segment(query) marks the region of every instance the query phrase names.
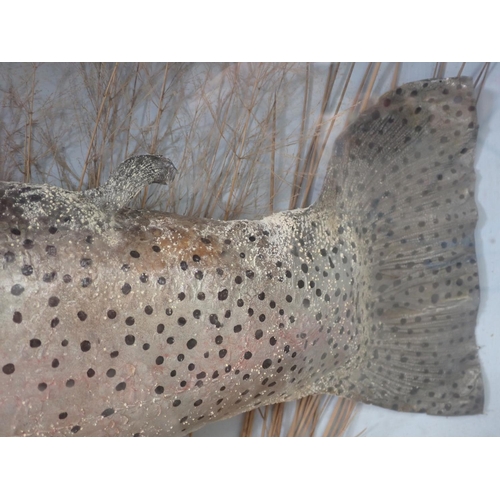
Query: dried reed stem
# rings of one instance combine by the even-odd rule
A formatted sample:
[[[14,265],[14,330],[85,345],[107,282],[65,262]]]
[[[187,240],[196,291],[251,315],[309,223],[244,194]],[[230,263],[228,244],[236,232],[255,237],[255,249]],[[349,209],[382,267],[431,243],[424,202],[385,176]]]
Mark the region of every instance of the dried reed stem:
[[[251,437],[252,433],[252,429],[254,421],[255,413],[254,411],[250,411],[245,414],[240,435],[242,437]]]
[[[307,119],[307,113],[309,102],[309,94],[310,90],[309,86],[310,72],[310,64],[307,62],[306,69],[306,81],[304,91],[304,98],[303,103],[301,125],[299,137],[299,142],[293,181],[292,188],[292,192],[289,204],[289,209],[297,208],[298,204],[298,195],[299,197],[301,183],[299,181],[300,168],[304,146],[305,146],[305,130]]]
[[[370,74],[373,63],[369,63],[363,75],[362,81],[359,86],[348,115],[345,125],[346,127],[350,123],[354,114],[354,110],[359,103],[361,99],[363,89],[365,85],[369,74]]]
[[[335,406],[324,432],[323,437],[338,437],[344,434],[352,419],[356,403],[350,400],[341,398]]]
[[[368,106],[371,95],[375,81],[377,77],[381,64],[382,63],[378,62],[374,64],[374,65],[368,85],[368,87],[364,94],[363,100],[360,108],[360,112],[363,112]]]
[[[274,212],[275,183],[275,169],[276,147],[276,138],[277,134],[276,119],[276,93],[274,99],[272,110],[272,148],[271,153],[270,176],[269,203],[269,207],[270,213]]]
[[[34,111],[34,104],[36,81],[36,73],[38,65],[34,62],[33,66],[32,79],[32,83],[28,107],[27,111],[28,117],[28,122],[26,126],[25,157],[24,182],[29,183],[31,179],[32,148],[33,115]]]
[[[321,109],[320,115],[317,121],[314,133],[305,162],[304,176],[305,178],[305,170],[308,169],[307,180],[302,206],[304,207],[311,204],[311,191],[318,168],[319,164],[319,160],[317,152],[319,139],[323,129],[325,121],[325,115],[338,72],[341,63],[334,64],[330,64],[327,80],[325,84]]]
[[[391,90],[395,90],[397,88],[399,76],[400,72],[401,64],[400,62],[397,62],[394,69],[393,76],[391,83]]]
[[[96,138],[99,125],[100,118],[105,104],[108,97],[110,88],[113,81],[115,77],[118,66],[119,63],[115,63],[112,73],[109,80],[104,94],[102,98],[95,122],[94,127],[86,157],[83,167],[79,183],[77,189],[79,191],[82,189],[84,177],[86,172],[94,143]]]
[[[477,88],[478,87],[478,83],[482,77],[481,83],[479,84],[479,88],[477,92],[477,99],[479,99],[481,93],[485,83],[490,66],[490,62],[486,62],[488,63],[485,63],[481,70],[480,74],[477,79],[475,83],[475,87]]]
[[[333,115],[333,118],[331,119],[329,127],[324,139],[323,142],[320,154],[320,159],[321,159],[326,148],[328,144],[331,133],[335,124],[345,97],[345,94],[348,88],[351,79],[352,73],[354,69],[355,63],[352,63],[350,67],[349,71],[340,96],[337,103],[337,106]]]

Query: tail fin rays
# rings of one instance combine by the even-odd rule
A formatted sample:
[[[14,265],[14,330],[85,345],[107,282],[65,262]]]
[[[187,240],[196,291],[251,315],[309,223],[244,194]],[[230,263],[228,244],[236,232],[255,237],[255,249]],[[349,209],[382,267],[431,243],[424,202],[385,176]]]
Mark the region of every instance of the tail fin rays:
[[[356,235],[360,252],[360,269],[358,278],[360,299],[357,306],[363,308],[367,338],[359,353],[356,369],[329,390],[346,396],[393,409],[443,415],[479,414],[483,408],[483,386],[474,333],[479,299],[479,286],[474,241],[477,212],[474,196],[475,177],[473,163],[477,126],[472,83],[468,78],[416,81],[384,95],[375,106],[364,113],[338,138],[324,188],[317,206],[321,210],[334,210]]]

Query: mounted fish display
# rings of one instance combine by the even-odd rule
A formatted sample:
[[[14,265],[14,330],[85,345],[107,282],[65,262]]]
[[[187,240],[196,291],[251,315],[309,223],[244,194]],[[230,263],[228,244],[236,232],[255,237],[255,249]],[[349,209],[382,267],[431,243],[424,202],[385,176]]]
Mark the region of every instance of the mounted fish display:
[[[333,394],[399,411],[455,416],[482,413],[483,387],[474,332],[479,301],[479,288],[474,239],[477,215],[473,161],[478,126],[472,82],[468,77],[412,82],[385,94],[338,136],[320,197],[311,207],[277,213],[257,220],[216,221],[125,207],[146,184],[171,182],[176,170],[167,158],[150,155],[132,157],[122,163],[103,187],[75,193],[48,185],[0,184],[0,436],[127,436],[184,435],[210,423],[262,406],[315,394]]]

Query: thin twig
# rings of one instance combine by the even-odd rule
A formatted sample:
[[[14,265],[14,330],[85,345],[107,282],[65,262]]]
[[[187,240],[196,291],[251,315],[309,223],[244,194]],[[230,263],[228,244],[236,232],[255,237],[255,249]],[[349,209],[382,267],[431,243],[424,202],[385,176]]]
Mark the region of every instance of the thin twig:
[[[397,62],[394,69],[393,76],[391,83],[391,90],[395,90],[397,88],[399,76],[400,72],[401,64],[400,62]]]
[[[140,69],[141,63],[137,63],[132,91],[132,97],[130,103],[130,112],[128,118],[127,134],[126,138],[125,149],[125,153],[124,158],[128,157],[130,137],[130,133],[132,121],[132,110],[134,109],[137,97],[137,85]]]
[[[148,152],[151,154],[157,154],[158,142],[160,123],[163,111],[163,102],[165,94],[167,80],[169,69],[169,64],[167,63],[165,64],[164,75],[159,100],[157,107],[157,111],[153,131],[153,136],[150,147]],[[143,194],[141,204],[141,208],[144,209],[146,203],[149,190],[149,186],[146,185],[143,190]]]
[[[304,98],[303,103],[301,125],[299,137],[299,143],[292,187],[292,193],[290,198],[289,209],[297,208],[297,203],[300,190],[299,174],[303,150],[305,143],[305,134],[304,134],[307,118],[307,112],[309,100],[309,82],[310,64],[307,62],[306,68]]]
[[[327,81],[324,90],[321,110],[310,146],[305,160],[303,177],[306,177],[306,169],[308,169],[307,180],[302,206],[303,207],[310,205],[311,202],[312,188],[319,164],[318,151],[318,143],[324,124],[326,111],[336,79],[340,65],[340,62],[335,65],[330,63]]]
[[[115,63],[112,73],[109,80],[104,94],[102,98],[95,122],[90,142],[85,161],[83,166],[81,175],[77,190],[81,191],[83,185],[83,181],[85,176],[93,145],[96,137],[101,115],[105,105],[111,85],[115,77],[118,66],[119,63]]]
[[[359,86],[348,116],[345,124],[345,128],[350,123],[356,107],[360,101],[363,89],[365,85],[367,78],[371,71],[372,63],[369,63],[365,71],[361,82]]]
[[[447,65],[446,62],[440,62],[442,63],[438,63],[436,78],[444,78],[446,66]]]
[[[283,420],[285,409],[285,403],[280,403],[273,405],[272,410],[270,429],[268,435],[272,437],[280,437],[282,432],[283,424]]]
[[[274,212],[275,181],[275,167],[276,145],[276,137],[277,133],[276,124],[276,93],[274,99],[272,110],[272,147],[271,154],[270,177],[270,186],[269,191],[270,195],[269,204],[270,213]]]
[[[482,69],[480,75],[476,81],[475,85],[476,89],[482,73],[483,74],[484,72],[484,75],[479,86],[479,88],[477,92],[477,99],[479,99],[481,93],[485,83],[490,66],[490,62],[488,62],[484,64]]]
[[[327,132],[323,142],[319,157],[321,159],[327,146],[328,140],[330,136],[334,126],[344,100],[345,94],[349,85],[350,80],[354,69],[355,63],[351,63],[351,65],[345,82],[340,96],[338,100],[337,106],[332,118]]]
[[[29,183],[31,179],[32,148],[33,117],[34,111],[34,102],[36,82],[36,73],[38,65],[34,62],[33,67],[32,83],[28,108],[28,122],[26,126],[25,166],[24,175],[24,182]]]
[[[364,111],[367,108],[374,84],[380,68],[381,64],[380,62],[376,62],[369,81],[367,90],[366,90],[360,109],[360,113]]]
[[[247,412],[244,416],[244,417],[241,434],[240,432],[241,437],[251,437],[255,414],[254,411],[250,411],[252,412]]]
[[[258,410],[262,420],[261,437],[262,437],[266,436],[268,419],[268,415],[272,408],[272,406],[266,406],[263,411],[260,407]]]

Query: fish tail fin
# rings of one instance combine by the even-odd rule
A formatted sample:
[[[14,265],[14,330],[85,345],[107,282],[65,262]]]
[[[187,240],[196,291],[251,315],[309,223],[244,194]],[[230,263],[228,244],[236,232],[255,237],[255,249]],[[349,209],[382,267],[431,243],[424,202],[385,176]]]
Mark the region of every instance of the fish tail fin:
[[[357,241],[357,288],[354,293],[358,322],[365,330],[363,339],[346,375],[330,379],[327,391],[396,410],[428,413],[435,415],[460,415],[482,413],[484,399],[482,378],[474,332],[479,301],[479,287],[474,238],[474,232],[478,216],[474,196],[475,175],[473,165],[477,125],[472,81],[467,77],[412,82],[382,96],[376,105],[358,117],[337,140],[325,187],[317,205],[319,209],[333,210]]]

